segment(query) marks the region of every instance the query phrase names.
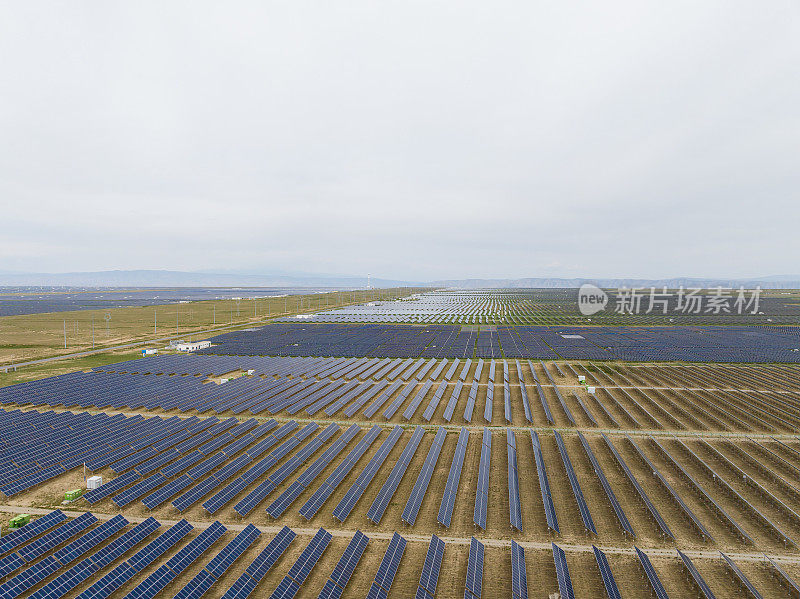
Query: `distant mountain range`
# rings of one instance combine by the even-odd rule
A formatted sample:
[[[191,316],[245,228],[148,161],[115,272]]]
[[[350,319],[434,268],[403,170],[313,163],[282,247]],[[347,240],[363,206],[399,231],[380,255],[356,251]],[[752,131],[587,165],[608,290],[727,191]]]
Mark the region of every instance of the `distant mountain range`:
[[[304,287],[365,288],[368,284],[368,277],[343,275],[286,272],[258,274],[251,271],[195,272],[160,270],[114,270],[110,271],[57,273],[33,273],[0,271],[0,286],[128,287]],[[633,287],[695,287],[708,288],[720,286],[736,288],[740,286],[785,289],[800,289],[800,275],[777,275],[749,279],[692,278],[644,279],[620,278],[527,278],[505,279],[454,279],[423,282],[376,278],[369,278],[369,284],[374,287],[421,287],[474,289],[485,288],[576,288],[587,282],[606,288]]]
[[[57,286],[80,287],[274,287],[307,287],[366,288],[368,281],[367,277],[324,275],[251,274],[191,272],[160,270],[113,270],[111,271],[56,273],[0,273],[0,286]],[[372,287],[395,287],[410,286],[407,282],[373,277],[369,282]]]
[[[763,288],[792,289],[800,288],[800,275],[780,275],[751,279],[687,278],[650,279],[602,278],[595,279],[573,278],[569,279],[561,278],[480,279],[441,280],[430,282],[429,285],[436,287],[473,289],[484,288],[577,288],[586,283],[591,283],[603,288],[664,287],[672,288],[687,287],[713,288],[718,286],[736,288],[740,286],[750,289],[759,286]]]

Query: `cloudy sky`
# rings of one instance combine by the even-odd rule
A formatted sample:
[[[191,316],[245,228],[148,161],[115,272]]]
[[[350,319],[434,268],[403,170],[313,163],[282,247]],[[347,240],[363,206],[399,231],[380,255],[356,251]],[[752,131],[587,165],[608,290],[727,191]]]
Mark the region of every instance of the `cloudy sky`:
[[[2,2],[0,14],[0,271],[61,271],[123,269],[290,271],[357,274],[410,279],[544,276],[637,277],[797,275],[800,246],[800,5],[793,1],[470,2],[400,1],[193,2]]]

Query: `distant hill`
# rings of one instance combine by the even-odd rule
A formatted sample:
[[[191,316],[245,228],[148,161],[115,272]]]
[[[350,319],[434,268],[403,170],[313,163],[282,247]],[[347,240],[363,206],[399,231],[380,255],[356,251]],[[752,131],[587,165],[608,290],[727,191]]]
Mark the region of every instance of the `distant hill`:
[[[363,288],[367,286],[367,277],[324,275],[293,276],[289,275],[216,273],[157,270],[113,270],[111,271],[56,273],[12,273],[0,274],[0,286],[59,286],[82,287],[233,287],[328,287]],[[372,278],[369,283],[374,287],[397,287],[417,285],[406,281]]]

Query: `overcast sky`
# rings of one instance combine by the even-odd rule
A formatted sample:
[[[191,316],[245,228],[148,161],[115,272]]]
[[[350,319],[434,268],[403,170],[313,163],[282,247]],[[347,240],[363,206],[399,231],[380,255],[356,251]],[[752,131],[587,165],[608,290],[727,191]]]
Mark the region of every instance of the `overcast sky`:
[[[305,271],[412,279],[545,276],[634,277],[703,276],[738,277],[799,273],[800,239],[800,6],[796,1],[469,2],[451,1],[192,2],[1,2],[0,15],[0,271],[62,271],[155,268],[189,270]]]

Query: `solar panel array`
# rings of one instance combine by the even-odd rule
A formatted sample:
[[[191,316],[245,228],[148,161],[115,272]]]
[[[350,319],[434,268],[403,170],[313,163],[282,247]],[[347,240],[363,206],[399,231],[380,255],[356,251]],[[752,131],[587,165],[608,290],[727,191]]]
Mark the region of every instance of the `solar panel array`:
[[[395,445],[402,435],[403,431],[402,427],[396,426],[389,435],[383,442],[376,453],[370,460],[343,498],[333,511],[333,516],[342,523],[347,517],[360,499]]]
[[[389,544],[367,595],[367,599],[386,599],[393,583],[407,544],[407,541],[401,536],[395,532]]]
[[[554,431],[556,442],[558,446],[571,488],[584,524],[585,529],[593,534],[597,533],[594,523],[581,489],[577,476],[574,471],[571,461],[562,437],[558,431]]]
[[[376,497],[367,513],[367,517],[375,524],[379,524],[382,517],[397,489],[425,433],[424,427],[418,426],[415,430],[403,451],[400,457],[392,469],[387,479]]]
[[[556,532],[559,532],[559,527],[550,489],[549,480],[547,474],[539,437],[537,431],[530,431],[536,467],[545,514],[548,527]]]
[[[320,594],[318,599],[336,599],[343,596],[344,591],[368,544],[369,538],[359,530],[354,535],[324,586]]]
[[[485,549],[483,544],[474,537],[472,537],[470,543],[465,588],[465,599],[481,598],[482,594],[483,582],[484,556]]]
[[[467,429],[463,427],[460,430],[456,447],[448,475],[446,486],[444,491],[437,518],[439,523],[449,528],[451,522],[466,453],[467,445],[469,438],[469,433]]]
[[[510,517],[510,521],[511,527],[521,532],[523,528],[522,523],[521,504],[519,490],[519,480],[517,460],[516,438],[512,428],[506,429],[507,443],[508,469],[508,486]]]
[[[480,460],[473,520],[476,526],[485,529],[487,520],[489,483],[491,455],[491,429],[484,427],[483,431]]]
[[[511,559],[512,571],[512,599],[528,599],[527,572],[525,557],[525,551],[517,542],[512,540],[511,551],[512,555]]]
[[[438,536],[432,535],[423,566],[418,587],[415,597],[419,599],[427,599],[435,595],[444,554],[445,544]]]
[[[444,427],[439,427],[436,435],[427,455],[424,463],[413,488],[402,514],[402,520],[408,524],[413,525],[421,507],[426,492],[440,455],[441,450],[448,432]]]

